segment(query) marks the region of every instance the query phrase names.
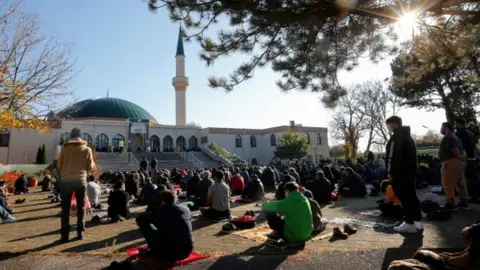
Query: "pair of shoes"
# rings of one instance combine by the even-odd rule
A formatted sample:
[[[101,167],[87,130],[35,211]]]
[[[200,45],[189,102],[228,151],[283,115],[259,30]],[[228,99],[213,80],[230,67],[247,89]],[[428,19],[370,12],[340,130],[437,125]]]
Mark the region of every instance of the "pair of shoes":
[[[344,240],[348,239],[348,236],[356,233],[357,231],[358,230],[354,228],[347,224],[345,224],[343,228],[343,232],[341,231],[339,227],[337,227],[333,228],[333,236]]]
[[[14,217],[10,215],[8,215],[8,216],[4,221],[3,219],[3,223],[12,223],[17,222],[17,219]]]
[[[469,210],[470,208],[469,204],[465,202],[461,202],[457,204],[456,207],[457,209],[464,210]]]
[[[418,233],[416,232],[421,231],[425,228],[423,228],[423,223],[420,221],[418,221],[413,224],[411,224],[404,222],[401,225],[397,226],[394,227],[393,230],[398,233]]]
[[[22,199],[17,199],[15,202],[15,204],[21,204],[25,202],[26,200],[26,198]]]
[[[249,210],[245,212],[244,216],[248,216],[255,217],[255,212],[251,210]]]
[[[231,223],[228,223],[222,226],[222,232],[229,233],[230,233],[236,230],[236,229],[235,225]]]

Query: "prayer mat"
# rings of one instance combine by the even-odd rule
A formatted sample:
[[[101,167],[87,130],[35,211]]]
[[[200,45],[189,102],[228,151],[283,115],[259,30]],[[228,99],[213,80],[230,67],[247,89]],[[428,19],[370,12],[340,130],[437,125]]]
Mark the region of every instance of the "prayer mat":
[[[269,244],[269,239],[268,234],[272,232],[272,230],[266,225],[262,226],[260,226],[250,229],[238,231],[233,232],[233,234],[252,240],[253,240],[260,243]],[[333,237],[333,232],[326,232],[326,230],[324,230],[324,231],[308,239],[306,242],[310,242],[318,240],[322,240]]]
[[[185,259],[178,261],[172,265],[172,264],[167,265],[163,265],[158,262],[156,258],[151,257],[139,256],[139,249],[148,249],[148,245],[142,245],[126,250],[127,256],[134,258],[134,260],[145,265],[147,269],[151,270],[156,269],[172,269],[175,267],[187,265],[192,263],[204,259],[209,257],[198,253],[194,251]]]
[[[382,215],[382,211],[378,209],[371,209],[373,210],[368,210],[359,212],[359,214],[365,215],[369,216],[378,217]]]

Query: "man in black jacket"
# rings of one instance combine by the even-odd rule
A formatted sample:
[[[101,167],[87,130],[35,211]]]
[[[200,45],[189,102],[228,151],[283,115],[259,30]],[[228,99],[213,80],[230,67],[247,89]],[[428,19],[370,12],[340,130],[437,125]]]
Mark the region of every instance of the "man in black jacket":
[[[418,168],[416,145],[410,133],[410,127],[406,126],[402,126],[402,119],[397,116],[392,116],[385,121],[392,135],[387,144],[386,151],[386,165],[389,179],[391,180],[392,187],[395,194],[402,204],[405,213],[405,221],[399,226],[394,227],[394,231],[401,233],[415,233],[420,230],[423,230],[423,226],[419,200],[416,193],[415,180]]]
[[[467,181],[468,187],[468,191],[471,197],[471,203],[480,203],[480,187],[479,180],[477,176],[476,144],[475,137],[472,131],[466,128],[466,124],[465,120],[461,119],[457,119],[455,122],[456,130],[456,135],[461,141],[464,149],[466,153],[466,167],[465,174]]]

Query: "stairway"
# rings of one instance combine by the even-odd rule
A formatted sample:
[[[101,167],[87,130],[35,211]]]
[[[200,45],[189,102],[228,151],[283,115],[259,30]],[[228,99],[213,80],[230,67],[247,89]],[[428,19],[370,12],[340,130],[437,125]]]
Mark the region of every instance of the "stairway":
[[[134,154],[139,163],[145,157],[149,164],[154,156],[157,160],[157,164],[158,168],[170,169],[177,168],[184,168],[197,167],[193,163],[187,160],[183,159],[179,153],[155,152],[139,152]]]
[[[97,161],[97,165],[101,170],[101,172],[121,170],[122,171],[126,171],[130,170],[135,169],[129,161],[128,158],[128,153],[125,152],[120,154],[121,153],[113,152],[97,152],[96,155]]]
[[[219,161],[213,159],[205,153],[202,151],[200,152],[193,152],[193,154],[201,163],[202,161],[203,166],[206,167],[218,168],[219,167],[224,165]]]

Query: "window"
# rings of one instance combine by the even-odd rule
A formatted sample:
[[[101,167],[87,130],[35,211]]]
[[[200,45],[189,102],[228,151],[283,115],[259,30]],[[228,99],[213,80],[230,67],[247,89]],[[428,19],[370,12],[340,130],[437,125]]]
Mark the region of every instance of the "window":
[[[270,137],[270,142],[271,146],[276,146],[277,144],[276,137],[273,133]]]
[[[250,138],[250,144],[252,148],[256,148],[256,137],[252,135]]]
[[[0,147],[8,147],[9,145],[10,134],[8,129],[4,129],[1,133],[0,131]]]
[[[317,133],[317,144],[320,145],[322,144],[322,139],[320,133]]]
[[[62,145],[67,142],[70,138],[70,133],[68,132],[64,132],[66,133],[61,134],[60,139],[60,144]]]
[[[88,133],[84,133],[81,135],[82,139],[83,140],[87,142],[87,145],[91,146],[92,144],[92,138]]]
[[[203,144],[207,144],[208,142],[208,137],[206,136],[204,136],[200,138],[200,143]]]
[[[307,144],[311,144],[310,139],[310,137],[308,133],[306,134],[305,135],[307,140]]]
[[[236,148],[241,148],[242,146],[242,139],[240,135],[237,135],[235,139],[235,144]]]

